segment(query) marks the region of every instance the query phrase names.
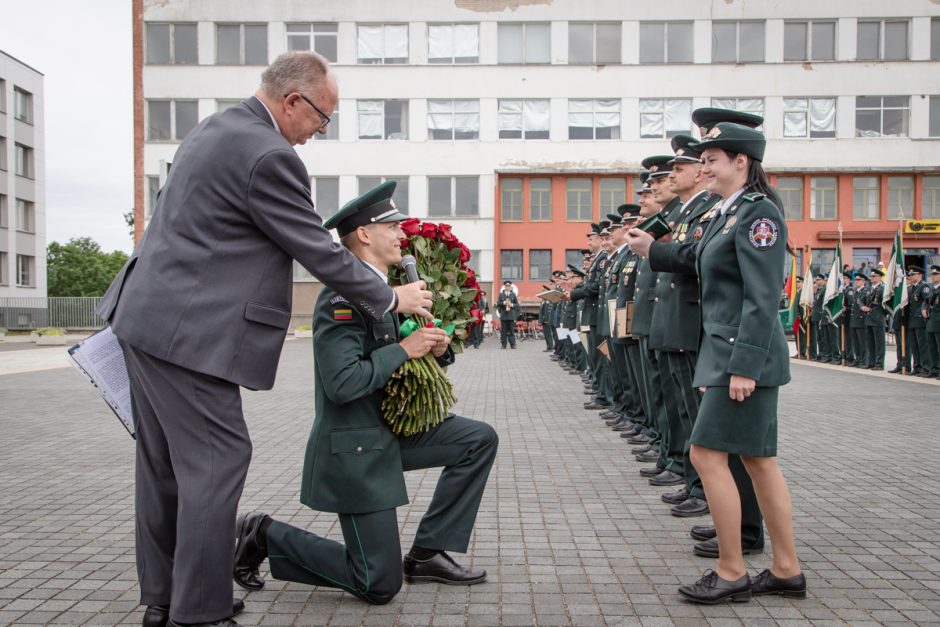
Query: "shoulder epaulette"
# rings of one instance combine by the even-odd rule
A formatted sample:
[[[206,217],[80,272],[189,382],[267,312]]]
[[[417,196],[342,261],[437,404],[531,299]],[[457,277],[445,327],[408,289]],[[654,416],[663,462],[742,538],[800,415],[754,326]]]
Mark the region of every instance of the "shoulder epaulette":
[[[742,198],[747,201],[752,202],[760,200],[766,198],[765,194],[757,192],[753,192],[755,193],[751,193],[743,195]]]

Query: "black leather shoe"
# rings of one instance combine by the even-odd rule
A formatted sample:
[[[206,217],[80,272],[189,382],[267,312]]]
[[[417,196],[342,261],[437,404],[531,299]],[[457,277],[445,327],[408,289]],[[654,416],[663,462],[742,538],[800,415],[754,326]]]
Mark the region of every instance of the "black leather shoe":
[[[779,578],[773,575],[769,569],[765,569],[752,580],[752,594],[755,596],[778,595],[791,598],[805,598],[807,589],[805,575],[801,573],[795,576],[788,578]]]
[[[481,569],[473,570],[460,566],[446,553],[442,551],[434,556],[425,560],[418,560],[407,554],[403,561],[403,568],[404,580],[409,583],[417,583],[434,582],[452,585],[472,585],[485,581],[487,576],[486,571]]]
[[[698,556],[717,559],[719,556],[719,549],[717,537],[703,541],[693,545],[693,553]],[[749,555],[762,553],[764,547],[763,542],[750,547],[742,547],[742,555]]]
[[[226,618],[218,621],[204,623],[184,624],[177,623],[170,619],[167,624],[168,627],[239,627],[239,624],[230,618]]]
[[[678,474],[668,470],[658,474],[650,479],[650,484],[656,486],[662,486],[679,485],[685,483],[685,478]]]
[[[169,606],[147,606],[143,616],[142,627],[166,627],[169,620]],[[245,608],[244,600],[236,599],[233,603],[232,617],[236,616],[243,612]]]
[[[625,422],[622,417],[617,416],[617,417],[605,420],[605,425],[611,427],[622,426]]]
[[[649,450],[643,453],[637,454],[634,457],[636,461],[644,463],[650,463],[655,462],[659,459],[660,455],[656,451]]]
[[[705,515],[709,513],[709,508],[705,500],[697,497],[689,497],[681,503],[674,505],[670,510],[672,515],[678,517],[695,517]]]
[[[636,445],[646,444],[650,442],[650,438],[642,433],[638,434],[628,438],[628,443]]]
[[[897,374],[902,372],[901,368],[897,368],[897,367],[893,369],[888,371],[888,373]]]
[[[701,604],[715,604],[729,601],[734,602],[746,602],[750,600],[752,595],[750,577],[746,574],[734,582],[721,579],[714,570],[707,570],[701,579],[694,584],[679,587],[678,592],[687,600]]]
[[[690,536],[697,541],[705,541],[716,538],[717,534],[714,526],[710,525],[693,525],[690,531]]]
[[[632,448],[630,452],[635,455],[644,453],[653,449],[650,445],[645,445],[633,448]]]
[[[240,587],[250,591],[261,590],[266,582],[259,572],[260,565],[267,558],[267,550],[262,545],[258,537],[262,523],[270,517],[261,512],[249,512],[238,517],[236,531],[236,545],[233,578]]]
[[[638,471],[642,477],[653,477],[665,472],[665,470],[660,468],[656,466],[642,468]]]
[[[661,496],[661,500],[665,503],[675,505],[683,502],[690,498],[686,487],[682,487],[677,491],[664,494]]]
[[[609,407],[606,405],[602,405],[594,401],[590,401],[583,404],[584,409],[589,410],[603,410]]]

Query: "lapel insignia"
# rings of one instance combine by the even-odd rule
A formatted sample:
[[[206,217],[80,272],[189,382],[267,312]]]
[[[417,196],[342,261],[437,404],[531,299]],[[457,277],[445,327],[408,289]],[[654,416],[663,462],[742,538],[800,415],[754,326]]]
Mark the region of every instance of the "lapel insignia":
[[[729,233],[732,228],[736,222],[736,216],[732,215],[727,219],[722,232],[723,235]]]
[[[697,241],[701,239],[704,233],[704,230],[702,226],[698,226],[693,233],[693,238],[696,242]]]

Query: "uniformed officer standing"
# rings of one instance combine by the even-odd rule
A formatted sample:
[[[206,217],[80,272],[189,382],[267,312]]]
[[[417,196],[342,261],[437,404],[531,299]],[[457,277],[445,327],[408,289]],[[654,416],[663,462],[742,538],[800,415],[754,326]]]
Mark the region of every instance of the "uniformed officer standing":
[[[241,517],[238,523],[234,578],[244,588],[257,591],[265,585],[258,568],[267,557],[273,578],[340,589],[373,604],[386,604],[399,592],[403,578],[411,583],[432,582],[467,585],[485,581],[486,571],[462,568],[445,551],[465,552],[497,448],[498,438],[493,428],[485,423],[452,415],[429,431],[410,436],[395,436],[382,415],[383,389],[391,375],[407,361],[431,353],[449,363],[454,359],[446,334],[440,329],[421,329],[401,340],[397,316],[388,313],[376,322],[330,288],[322,290],[314,311],[314,389],[316,414],[307,445],[300,492],[300,502],[314,510],[338,513],[346,546],[254,511]],[[386,276],[389,267],[401,260],[399,223],[407,218],[390,201],[396,182],[390,181],[352,201],[324,223],[325,228],[336,228],[343,244],[377,275]],[[396,508],[408,503],[404,471],[443,466],[432,501],[418,528],[411,551],[402,559]]]
[[[543,300],[539,307],[538,320],[542,328],[543,337],[546,347],[543,352],[552,352],[554,345],[554,340],[550,328],[551,301]],[[543,292],[553,290],[551,286],[542,285]]]
[[[582,320],[582,324],[588,327],[588,360],[591,367],[588,382],[590,388],[589,393],[593,398],[584,405],[587,409],[602,409],[610,406],[607,397],[606,365],[596,349],[599,342],[597,326],[599,277],[606,264],[607,254],[603,249],[600,234],[601,226],[592,222],[590,229],[586,235],[588,240],[588,249],[592,257],[585,279],[581,285],[570,293],[571,300],[576,301],[584,300]]]
[[[855,359],[850,365],[855,367],[866,368],[870,366],[871,357],[868,352],[866,339],[865,322],[866,315],[861,308],[868,297],[867,294],[870,289],[867,283],[867,277],[861,272],[857,272],[854,278],[855,293],[853,299],[850,317],[850,329],[853,339],[853,344],[856,348]]]
[[[853,273],[849,269],[843,272],[844,281],[843,290],[843,307],[838,326],[839,334],[844,346],[843,357],[844,365],[850,365],[856,361],[856,348],[854,343],[850,325],[851,321],[851,313],[855,298],[855,288],[853,284]]]
[[[884,293],[884,286],[882,282],[884,272],[877,268],[873,268],[871,276],[871,287],[862,306],[862,310],[865,314],[865,325],[867,350],[870,357],[869,369],[880,371],[884,370],[886,318],[882,300]]]
[[[931,356],[933,366],[932,375],[934,377],[940,379],[940,265],[932,265],[930,268],[931,290],[932,289],[927,309],[927,324],[928,346]]]
[[[496,305],[500,321],[500,334],[501,348],[506,349],[508,343],[511,349],[516,349],[516,343],[515,324],[520,315],[519,308],[519,302],[513,290],[511,281],[504,281],[502,289],[498,295]]]
[[[927,317],[925,313],[929,307],[929,300],[933,290],[923,279],[923,269],[918,266],[911,266],[908,270],[907,275],[910,279],[909,298],[909,326],[910,343],[913,360],[913,374],[920,377],[930,377],[934,367],[929,351],[927,335]]]

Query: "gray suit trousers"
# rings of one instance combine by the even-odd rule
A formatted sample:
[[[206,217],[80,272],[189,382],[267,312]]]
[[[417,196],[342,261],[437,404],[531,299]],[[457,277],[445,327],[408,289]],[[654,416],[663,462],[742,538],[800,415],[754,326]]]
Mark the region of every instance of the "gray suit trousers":
[[[137,426],[136,459],[136,555],[142,605],[170,605],[170,618],[179,623],[210,622],[232,616],[232,582],[236,514],[251,456],[251,443],[242,412],[238,385],[166,362],[122,342],[130,381],[133,410]]]

